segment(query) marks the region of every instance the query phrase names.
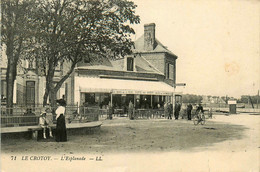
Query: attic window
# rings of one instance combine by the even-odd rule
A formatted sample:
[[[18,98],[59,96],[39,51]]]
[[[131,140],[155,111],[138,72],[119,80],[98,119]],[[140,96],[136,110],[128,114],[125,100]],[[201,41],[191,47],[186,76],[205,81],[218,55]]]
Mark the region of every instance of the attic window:
[[[134,61],[133,57],[127,57],[127,71],[133,71],[133,65]]]

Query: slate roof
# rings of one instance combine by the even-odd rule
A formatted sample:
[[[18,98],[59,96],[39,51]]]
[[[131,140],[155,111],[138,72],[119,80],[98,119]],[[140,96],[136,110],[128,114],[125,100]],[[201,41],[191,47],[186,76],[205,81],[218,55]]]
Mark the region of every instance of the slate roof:
[[[160,41],[155,38],[155,47],[154,49],[150,51],[144,50],[144,34],[139,38],[135,41],[135,43],[134,52],[139,53],[137,52],[148,53],[157,53],[161,52],[170,54],[171,55],[176,57],[177,59],[177,56],[169,50],[168,49],[167,47],[163,45]]]
[[[77,69],[87,69],[104,70],[121,71],[125,71],[124,66],[124,59],[120,59],[114,60],[104,59],[101,63],[99,62],[94,62],[91,64],[85,64],[87,65],[77,67]],[[162,73],[149,63],[145,58],[140,55],[139,55],[135,57],[135,64],[136,72],[142,72],[162,74]]]

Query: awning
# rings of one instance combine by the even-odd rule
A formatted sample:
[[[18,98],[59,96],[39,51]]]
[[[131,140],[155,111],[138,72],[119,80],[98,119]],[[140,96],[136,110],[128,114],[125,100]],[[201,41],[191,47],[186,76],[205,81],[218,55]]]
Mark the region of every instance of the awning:
[[[75,77],[75,90],[81,92],[100,92],[118,94],[133,94],[154,95],[171,95],[175,92],[174,88],[163,82],[158,81],[154,81],[132,80],[115,79],[99,78],[77,77]]]

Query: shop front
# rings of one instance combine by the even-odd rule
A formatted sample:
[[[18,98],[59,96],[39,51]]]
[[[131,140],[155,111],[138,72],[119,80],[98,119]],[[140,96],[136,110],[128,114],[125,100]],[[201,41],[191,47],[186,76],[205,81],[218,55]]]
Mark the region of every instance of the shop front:
[[[76,77],[75,80],[75,102],[81,106],[88,107],[98,107],[101,109],[106,109],[109,104],[112,104],[115,113],[126,113],[130,102],[132,102],[135,109],[162,109],[165,102],[175,103],[173,98],[175,94],[174,88],[163,82],[157,81],[134,80],[116,79],[98,78]]]

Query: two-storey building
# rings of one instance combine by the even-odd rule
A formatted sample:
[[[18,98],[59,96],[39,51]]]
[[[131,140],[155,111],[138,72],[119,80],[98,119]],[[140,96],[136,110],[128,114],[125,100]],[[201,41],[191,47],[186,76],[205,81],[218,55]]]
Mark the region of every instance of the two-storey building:
[[[175,92],[174,86],[176,82],[176,62],[177,56],[175,55],[156,39],[155,35],[155,23],[144,25],[144,34],[135,42],[135,46],[133,50],[134,54],[124,57],[123,59],[111,60],[107,59],[100,63],[100,62],[92,64],[82,62],[78,65],[73,74],[65,83],[66,100],[70,104],[76,103],[80,105],[90,106],[94,105],[102,107],[106,106],[110,101],[114,107],[122,108],[127,106],[131,100],[136,108],[153,108],[162,107],[164,103],[170,101],[172,103]]]
[[[74,104],[88,106],[98,106],[102,108],[107,106],[110,101],[115,107],[122,108],[127,106],[131,100],[136,108],[153,108],[162,107],[165,102],[174,101],[176,78],[176,64],[177,56],[174,54],[165,46],[156,39],[155,23],[144,25],[144,33],[140,38],[135,41],[135,46],[133,49],[133,54],[120,59],[114,60],[105,59],[101,62],[91,63],[84,61],[78,64],[74,71],[62,86],[57,95],[57,98],[64,97],[68,104]],[[42,68],[41,62],[37,61],[31,61],[25,60],[18,69],[18,74],[16,78],[14,92],[14,103],[22,105],[29,105],[42,104],[46,82],[41,70],[47,70]],[[6,97],[6,85],[5,78],[6,64],[2,63],[1,70],[1,94],[3,98]],[[62,64],[55,72],[54,80],[59,81],[62,76],[62,72],[67,68]]]

